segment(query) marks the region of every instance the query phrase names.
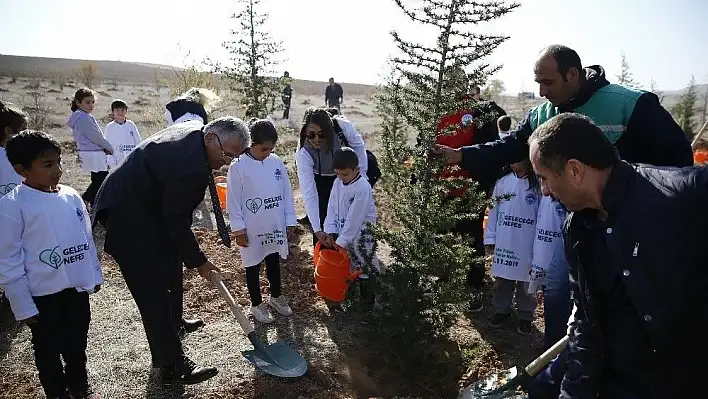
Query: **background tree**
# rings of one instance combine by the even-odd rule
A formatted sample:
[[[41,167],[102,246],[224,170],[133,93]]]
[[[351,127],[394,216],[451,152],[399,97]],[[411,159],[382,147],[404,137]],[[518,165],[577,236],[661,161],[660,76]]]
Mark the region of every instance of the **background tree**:
[[[238,0],[243,9],[239,13],[232,15],[232,19],[238,22],[239,28],[230,30],[233,40],[223,42],[223,47],[229,52],[231,61],[234,65],[224,67],[216,66],[217,71],[221,72],[230,80],[232,88],[241,95],[241,100],[246,118],[256,117],[263,118],[270,114],[275,108],[275,98],[279,97],[281,89],[280,78],[275,77],[274,67],[280,63],[277,57],[282,51],[282,43],[273,40],[266,29],[268,14],[260,11],[260,0]]]
[[[658,90],[656,84],[655,80],[651,79],[650,82],[649,87],[649,91],[653,93],[658,97],[660,105],[663,101],[665,96],[663,92]]]
[[[672,112],[689,139],[692,139],[696,133],[695,118],[697,111],[696,103],[698,96],[697,89],[695,81],[695,77],[692,76],[688,86],[680,97],[678,103],[672,108]]]
[[[470,298],[465,287],[465,277],[468,267],[479,254],[475,254],[470,238],[460,239],[448,233],[457,221],[482,212],[486,202],[478,190],[467,190],[464,197],[446,200],[448,190],[475,184],[465,179],[441,179],[437,177],[443,166],[441,159],[427,155],[435,143],[439,120],[442,116],[464,109],[473,110],[479,105],[463,96],[471,85],[481,85],[501,66],[492,66],[483,60],[509,37],[479,34],[479,26],[488,21],[501,17],[519,6],[498,1],[485,3],[468,0],[437,0],[413,1],[393,0],[409,19],[437,32],[433,46],[407,41],[395,31],[391,33],[401,54],[392,60],[392,73],[377,99],[378,112],[382,119],[381,132],[382,151],[381,160],[384,173],[382,188],[386,191],[386,207],[396,221],[396,226],[377,226],[374,231],[377,238],[391,248],[392,260],[379,280],[377,303],[379,310],[373,313],[378,326],[377,330],[387,332],[378,336],[378,341],[394,351],[393,356],[409,366],[425,364],[424,358],[432,354],[426,350],[426,344],[446,334],[459,314],[460,306]],[[487,115],[469,122],[479,125],[496,119],[497,115]],[[411,148],[409,132],[416,135],[416,144]]]
[[[98,85],[98,68],[95,62],[91,61],[82,61],[79,67],[76,71],[76,79],[80,82],[85,86],[89,88],[94,88],[94,85]]]
[[[640,88],[640,86],[635,80],[632,72],[626,59],[626,56],[622,51],[621,56],[621,69],[620,74],[616,75],[619,84],[629,87],[634,88]]]
[[[482,91],[482,98],[490,100],[499,101],[502,93],[504,92],[505,88],[503,81],[498,79],[493,79],[489,81],[489,82]]]

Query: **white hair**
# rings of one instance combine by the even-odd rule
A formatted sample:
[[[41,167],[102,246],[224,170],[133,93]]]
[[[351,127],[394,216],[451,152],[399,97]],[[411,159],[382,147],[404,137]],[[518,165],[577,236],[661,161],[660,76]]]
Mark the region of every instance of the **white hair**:
[[[202,105],[207,113],[214,108],[217,103],[221,101],[221,98],[215,93],[212,90],[204,88],[198,88],[192,87],[177,98],[188,99],[198,103]]]
[[[215,119],[204,126],[203,131],[205,135],[209,133],[217,135],[222,142],[227,140],[235,136],[240,140],[244,147],[250,147],[250,132],[248,127],[245,122],[238,118],[230,116],[225,116]]]

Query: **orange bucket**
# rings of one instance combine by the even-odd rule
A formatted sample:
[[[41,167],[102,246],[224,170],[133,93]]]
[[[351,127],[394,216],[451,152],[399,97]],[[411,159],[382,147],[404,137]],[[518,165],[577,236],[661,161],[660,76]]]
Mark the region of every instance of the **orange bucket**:
[[[315,263],[315,287],[317,291],[322,297],[331,301],[338,302],[344,301],[350,283],[357,279],[363,272],[357,271],[350,273],[350,261],[347,251],[320,248],[321,244],[319,242],[315,245],[313,259]]]
[[[227,185],[224,181],[224,183],[218,183],[216,184],[217,194],[220,205],[222,209],[222,211],[226,210],[226,203],[227,189]]]
[[[697,165],[702,165],[708,163],[708,151],[704,150],[698,150],[694,152],[694,163]]]

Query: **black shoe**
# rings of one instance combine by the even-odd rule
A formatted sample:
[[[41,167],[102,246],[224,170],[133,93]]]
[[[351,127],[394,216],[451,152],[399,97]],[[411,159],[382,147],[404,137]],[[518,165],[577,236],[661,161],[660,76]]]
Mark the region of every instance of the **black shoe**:
[[[511,314],[496,314],[490,319],[489,324],[489,326],[493,328],[498,328],[502,326],[511,316]]]
[[[51,399],[72,399],[72,395],[71,397],[68,391],[67,391],[55,396],[49,396],[46,398]]]
[[[164,385],[181,384],[190,385],[203,382],[217,375],[219,371],[213,367],[201,367],[197,365],[189,359],[185,359],[182,364],[176,367],[169,367],[162,368],[162,381]]]
[[[517,330],[518,333],[525,336],[530,334],[532,332],[533,326],[531,321],[527,320],[520,320],[519,323]]]
[[[484,310],[484,305],[482,301],[480,300],[470,300],[468,308],[468,312],[473,313],[480,313]]]
[[[178,329],[179,333],[182,334],[190,333],[196,331],[203,326],[204,326],[204,322],[200,319],[193,319],[189,320],[185,319],[182,319],[181,323]]]

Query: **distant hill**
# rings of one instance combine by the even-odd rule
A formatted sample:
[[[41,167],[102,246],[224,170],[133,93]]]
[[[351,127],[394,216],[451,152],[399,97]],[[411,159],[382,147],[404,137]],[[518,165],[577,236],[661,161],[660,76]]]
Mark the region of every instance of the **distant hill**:
[[[48,79],[58,71],[69,73],[76,71],[84,60],[6,55],[0,54],[0,76],[37,77]],[[136,84],[154,84],[157,73],[163,78],[169,79],[176,67],[164,65],[144,63],[98,60],[93,62],[97,65],[99,79]],[[324,93],[327,82],[303,80],[294,80],[292,87],[296,93],[311,95],[321,94],[324,102]],[[346,96],[370,96],[376,91],[376,86],[341,82]]]

